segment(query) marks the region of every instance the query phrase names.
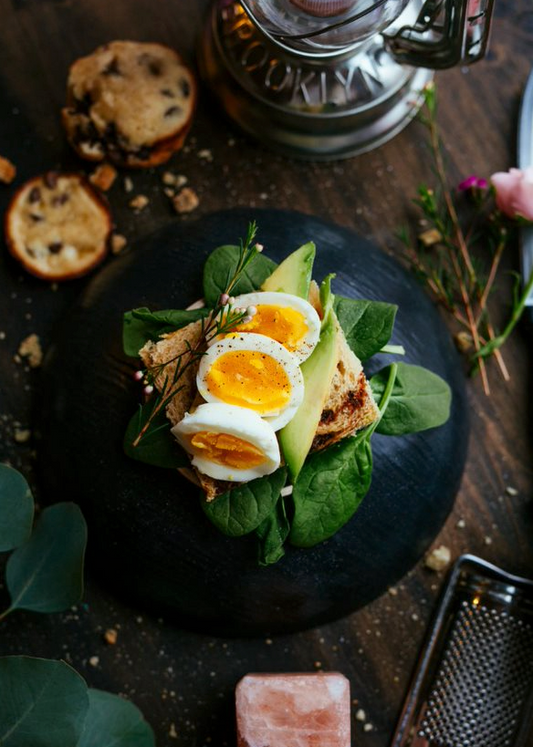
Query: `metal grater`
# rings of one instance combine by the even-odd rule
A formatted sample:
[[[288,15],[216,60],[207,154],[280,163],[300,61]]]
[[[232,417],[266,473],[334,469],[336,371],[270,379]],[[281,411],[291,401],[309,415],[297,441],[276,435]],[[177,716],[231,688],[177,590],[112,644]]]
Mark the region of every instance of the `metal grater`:
[[[456,563],[444,591],[436,617],[428,635],[391,747],[533,747],[533,581],[513,576],[474,556],[464,554]]]

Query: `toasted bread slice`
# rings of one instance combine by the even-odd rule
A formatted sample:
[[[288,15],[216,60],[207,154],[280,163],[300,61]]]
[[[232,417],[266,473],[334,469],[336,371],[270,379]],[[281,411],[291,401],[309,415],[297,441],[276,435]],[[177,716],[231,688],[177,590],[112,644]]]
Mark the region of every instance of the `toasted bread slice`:
[[[379,410],[375,402],[360,361],[350,348],[342,330],[339,325],[338,343],[339,347],[338,353],[339,357],[335,373],[333,377],[328,398],[324,406],[321,417],[312,446],[311,451],[321,450],[335,443],[374,422],[379,415]]]
[[[350,349],[342,332],[339,327],[339,342],[338,361],[331,387],[312,446],[312,452],[323,449],[373,422],[380,413],[374,400],[360,361]],[[186,361],[188,346],[196,346],[202,335],[202,321],[196,321],[173,333],[164,335],[160,341],[147,343],[139,353],[146,367],[152,368],[170,361],[155,378],[155,385],[160,391],[165,386],[165,377],[171,380],[176,370],[175,358],[183,354],[182,363]],[[181,387],[166,408],[167,415],[173,426],[182,420],[186,412],[192,410],[202,401],[197,393],[195,381],[198,365],[196,361],[187,368],[180,380]],[[202,487],[208,502],[232,488],[236,484],[213,479],[191,468],[180,470],[184,476]]]

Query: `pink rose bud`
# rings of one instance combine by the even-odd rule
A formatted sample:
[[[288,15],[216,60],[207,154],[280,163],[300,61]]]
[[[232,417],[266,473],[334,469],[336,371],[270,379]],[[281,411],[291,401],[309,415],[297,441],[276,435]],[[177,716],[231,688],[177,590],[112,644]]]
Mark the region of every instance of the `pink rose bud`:
[[[533,221],[533,166],[523,170],[512,168],[507,172],[500,172],[496,173],[491,176],[491,181],[496,193],[496,204],[500,211],[511,218],[522,217],[529,221]]]
[[[137,381],[141,381],[144,377],[144,372],[141,370],[139,370],[134,373],[134,380]]]

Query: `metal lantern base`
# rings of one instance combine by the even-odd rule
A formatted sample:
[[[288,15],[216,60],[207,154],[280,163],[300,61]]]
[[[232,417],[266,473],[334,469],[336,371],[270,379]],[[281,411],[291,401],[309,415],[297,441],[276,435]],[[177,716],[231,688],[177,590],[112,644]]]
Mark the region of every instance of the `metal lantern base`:
[[[416,114],[422,103],[421,91],[432,78],[433,72],[427,69],[402,66],[395,61],[385,48],[383,38],[378,34],[355,51],[320,61],[286,53],[267,39],[252,23],[239,2],[232,0],[219,0],[213,5],[205,30],[200,51],[200,66],[202,74],[230,117],[247,133],[289,156],[322,161],[345,158],[369,151],[386,142],[403,129]]]

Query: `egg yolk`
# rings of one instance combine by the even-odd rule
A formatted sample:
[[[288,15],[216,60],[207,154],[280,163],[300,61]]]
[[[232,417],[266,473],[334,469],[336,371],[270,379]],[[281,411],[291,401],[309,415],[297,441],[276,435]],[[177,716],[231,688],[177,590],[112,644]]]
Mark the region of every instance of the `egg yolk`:
[[[218,464],[239,469],[252,468],[264,463],[266,459],[262,451],[249,442],[227,433],[218,433],[206,431],[194,434],[191,440],[191,444],[203,458]]]
[[[292,352],[296,350],[308,332],[308,327],[305,316],[300,312],[290,307],[281,307],[272,305],[260,304],[250,322],[238,325],[234,330],[238,332],[248,332],[265,335],[275,340]]]
[[[212,395],[226,403],[251,409],[261,415],[278,413],[286,407],[290,401],[291,387],[290,381],[282,365],[270,355],[254,350],[237,350],[224,353],[214,361],[205,378],[205,384]]]

